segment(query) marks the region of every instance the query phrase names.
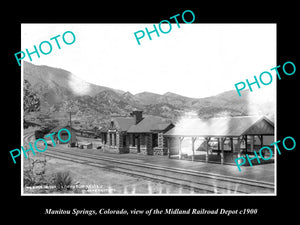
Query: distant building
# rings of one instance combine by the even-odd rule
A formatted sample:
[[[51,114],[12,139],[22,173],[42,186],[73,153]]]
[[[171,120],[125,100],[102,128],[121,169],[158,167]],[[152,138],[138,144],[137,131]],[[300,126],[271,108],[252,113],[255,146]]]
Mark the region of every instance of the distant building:
[[[76,134],[76,130],[69,126],[57,126],[48,133],[50,134],[54,132],[55,132],[55,136],[54,134],[53,137],[56,143],[61,144],[70,144],[71,147],[75,147],[77,141]],[[70,132],[71,136],[70,141],[66,142],[61,142],[58,138],[58,132],[63,128],[68,130]],[[67,140],[69,137],[67,131],[62,130],[60,133],[60,138],[63,140]]]
[[[110,123],[107,129],[102,130],[102,139],[104,152],[105,151],[117,153],[138,153],[150,155],[167,155],[168,149],[167,142],[163,135],[165,133],[175,126],[171,123],[166,121],[161,118],[153,116],[148,116],[143,119],[142,111],[133,111],[130,117],[118,117],[112,118]]]

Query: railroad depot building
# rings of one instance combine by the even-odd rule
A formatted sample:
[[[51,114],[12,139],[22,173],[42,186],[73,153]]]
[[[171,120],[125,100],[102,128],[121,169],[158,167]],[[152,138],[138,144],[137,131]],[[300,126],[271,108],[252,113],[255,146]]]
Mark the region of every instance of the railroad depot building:
[[[170,122],[168,122],[158,117],[153,116],[149,116],[143,117],[142,111],[133,111],[129,117],[118,117],[112,118],[110,123],[107,129],[101,129],[101,137],[103,145],[103,150],[107,152],[122,153],[139,153],[149,155],[168,155],[168,150],[167,141],[163,134],[175,126]]]
[[[210,161],[222,163],[234,163],[234,159],[243,155],[246,154],[250,155],[259,150],[262,146],[269,145],[274,142],[274,123],[265,116],[241,116],[237,117],[223,117],[207,119],[191,118],[186,118],[182,120],[173,128],[164,134],[164,137],[167,138],[168,144],[168,156],[182,159],[197,160],[209,162]],[[269,152],[262,153],[268,155]]]

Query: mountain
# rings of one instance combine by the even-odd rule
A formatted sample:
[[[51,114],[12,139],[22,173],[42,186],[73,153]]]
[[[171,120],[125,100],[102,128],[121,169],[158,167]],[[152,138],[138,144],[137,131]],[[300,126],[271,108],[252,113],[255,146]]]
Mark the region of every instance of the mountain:
[[[62,69],[45,66],[37,66],[28,62],[24,61],[23,63],[24,69],[24,79],[27,80],[35,91],[41,93],[47,102],[51,104],[55,104],[67,99],[67,97],[79,96],[88,95],[93,97],[100,92],[106,90],[113,90],[117,93],[123,94],[123,91],[117,90],[110,88],[89,83],[77,77],[70,72]]]
[[[143,101],[142,101],[137,97],[131,93],[130,92],[127,92],[123,93],[120,97],[129,104],[138,108],[140,108],[138,107],[144,104]]]
[[[189,98],[175,93],[169,92],[165,92],[167,93],[163,94],[163,96],[175,98],[182,98],[189,99]]]
[[[120,90],[88,83],[77,77],[70,72],[62,69],[45,66],[38,66],[24,61],[23,67],[24,75],[24,94],[29,96],[24,96],[27,111],[24,112],[25,120],[29,120],[33,122],[66,123],[69,118],[68,110],[65,105],[72,105],[73,109],[72,114],[72,121],[82,128],[101,126],[108,122],[112,116],[125,116],[134,110],[142,110],[145,115],[151,115],[158,116],[175,121],[184,115],[185,112],[195,112],[199,117],[204,118],[219,116],[233,116],[250,115],[256,112],[267,114],[272,114],[274,111],[274,103],[266,101],[259,102],[251,101],[251,108],[248,100],[253,94],[244,90],[243,98],[239,97],[235,90],[227,91],[214,96],[203,98],[191,98],[169,92],[162,95],[149,92],[144,92],[133,95],[132,93]]]
[[[156,103],[158,102],[160,97],[162,96],[160,95],[155,93],[147,92],[144,92],[136,94],[133,96],[142,103],[142,104],[147,105],[151,104]]]
[[[143,92],[135,95],[134,96],[141,102],[145,105],[162,104],[170,104],[177,107],[190,107],[193,100],[197,101],[200,99],[195,98],[191,98],[179,95],[174,93],[168,92],[162,95],[154,93],[148,92]]]

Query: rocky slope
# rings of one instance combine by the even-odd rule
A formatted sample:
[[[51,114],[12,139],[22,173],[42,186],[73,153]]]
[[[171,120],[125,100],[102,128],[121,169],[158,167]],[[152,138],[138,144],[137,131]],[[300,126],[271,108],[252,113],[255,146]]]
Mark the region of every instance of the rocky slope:
[[[251,93],[244,92],[244,98],[240,98],[237,94],[235,90],[224,92],[218,95],[205,98],[190,98],[169,92],[162,95],[148,92],[139,93],[134,95],[128,92],[111,88],[88,83],[75,76],[70,72],[62,69],[45,66],[38,66],[24,61],[24,80],[26,80],[26,93],[34,94],[40,101],[39,111],[24,113],[25,119],[37,122],[49,122],[66,123],[68,117],[66,111],[64,104],[71,101],[75,105],[76,111],[72,112],[73,120],[79,125],[86,128],[91,127],[100,126],[107,122],[111,116],[128,115],[133,110],[143,110],[145,114],[159,116],[175,121],[186,112],[192,111],[197,113],[200,117],[225,116],[231,116],[248,115],[253,114],[253,110],[268,115],[272,115],[274,111],[274,103],[266,101],[258,104],[251,102],[251,113],[249,107],[248,97]],[[29,104],[27,100],[24,104]],[[26,105],[26,109],[31,106]]]

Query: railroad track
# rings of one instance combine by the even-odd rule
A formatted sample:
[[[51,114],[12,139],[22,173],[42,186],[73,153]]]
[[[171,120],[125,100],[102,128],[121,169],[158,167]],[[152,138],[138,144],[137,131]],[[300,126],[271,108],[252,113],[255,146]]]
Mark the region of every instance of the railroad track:
[[[269,182],[257,181],[244,178],[227,176],[205,172],[164,166],[147,163],[140,163],[134,162],[124,159],[118,159],[113,157],[103,156],[101,155],[71,150],[61,150],[57,148],[48,147],[47,151],[42,154],[55,158],[74,162],[108,170],[133,176],[149,179],[165,183],[179,185],[184,188],[193,189],[195,192],[206,193],[237,194],[274,193],[274,184]],[[24,145],[35,139],[33,134],[24,134]]]
[[[25,135],[24,133],[23,140],[23,145],[28,145],[29,142],[33,142],[32,141],[31,139],[35,139],[34,134],[30,133],[26,133]]]
[[[88,165],[113,171],[155,180],[162,182],[174,184],[182,186],[186,188],[193,188],[196,192],[219,193],[249,194],[254,193],[274,193],[274,184],[267,182],[256,181],[243,178],[225,176],[217,174],[207,173],[177,168],[161,166],[147,163],[138,163],[122,159],[122,160],[111,157],[97,155],[91,153],[75,152],[71,150],[60,150],[52,148],[53,149],[42,153],[52,157]]]

